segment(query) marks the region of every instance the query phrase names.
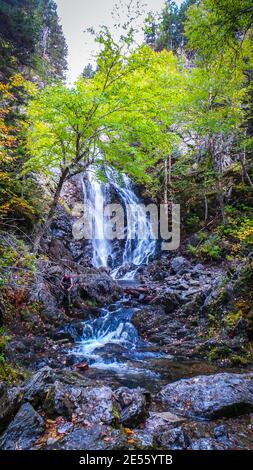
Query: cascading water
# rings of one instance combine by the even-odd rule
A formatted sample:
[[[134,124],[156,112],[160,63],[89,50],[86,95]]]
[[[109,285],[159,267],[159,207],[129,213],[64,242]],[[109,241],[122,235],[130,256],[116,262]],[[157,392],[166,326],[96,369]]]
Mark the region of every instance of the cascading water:
[[[83,185],[84,201],[88,210],[89,220],[92,235],[93,263],[95,267],[112,267],[111,274],[114,278],[133,280],[140,266],[148,263],[149,258],[155,254],[156,246],[151,223],[146,214],[145,208],[136,194],[131,180],[124,174],[119,176],[114,169],[108,168],[106,174],[108,183],[102,184],[96,177],[95,168],[91,168],[83,177],[82,181]],[[153,352],[149,344],[141,339],[131,320],[134,310],[125,306],[126,299],[122,300],[106,308],[100,309],[100,317],[90,319],[83,323],[83,334],[78,340],[74,353],[78,359],[87,361],[93,369],[101,371],[110,371],[118,376],[131,377],[153,377],[158,377],[151,362],[162,355]],[[104,207],[113,200],[117,200],[124,209],[125,220],[127,223],[130,209],[131,227],[125,226],[125,239],[122,244],[120,254],[115,255],[113,241],[107,240],[105,236],[108,220],[104,215]],[[121,275],[128,270],[127,274]]]
[[[120,177],[114,169],[108,168],[106,172],[108,183],[102,184],[96,177],[95,171],[91,168],[87,173],[83,182],[85,201],[88,205],[88,209],[90,216],[90,222],[92,229],[93,263],[95,267],[109,267],[113,266],[111,274],[113,278],[118,278],[123,269],[132,266],[128,272],[124,275],[124,279],[134,279],[136,273],[141,265],[147,264],[151,256],[155,255],[156,245],[156,241],[153,234],[152,225],[140,200],[134,191],[133,185],[130,179],[124,174]],[[110,196],[113,189],[119,202],[123,206],[126,218],[125,240],[120,262],[115,266],[113,248],[113,243],[105,238],[106,229],[108,221],[104,216],[103,211],[106,204],[110,202]],[[129,226],[129,219],[131,219],[131,226]]]
[[[109,202],[108,193],[108,185],[102,185],[98,180],[94,168],[90,168],[82,179],[84,199],[84,204],[87,206],[92,237],[93,256],[92,260],[95,267],[108,267],[108,259],[111,253],[111,245],[104,235],[104,227],[106,223],[104,215],[104,207],[107,202]]]
[[[130,308],[126,305],[126,300],[123,299],[107,308],[101,309],[99,317],[88,320],[83,324],[83,331],[82,335],[77,342],[75,349],[75,355],[78,361],[83,361],[88,362],[92,370],[96,370],[96,377],[106,375],[107,378],[113,376],[129,384],[129,382],[138,384],[140,380],[145,381],[153,381],[160,380],[160,374],[156,372],[156,365],[155,361],[161,359],[165,355],[153,351],[151,345],[139,337],[138,332],[134,325],[131,323],[131,319],[136,309]]]

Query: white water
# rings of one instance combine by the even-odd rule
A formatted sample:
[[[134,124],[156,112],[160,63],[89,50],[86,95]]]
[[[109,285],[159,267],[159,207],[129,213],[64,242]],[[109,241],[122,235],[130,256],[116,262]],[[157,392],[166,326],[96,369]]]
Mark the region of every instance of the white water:
[[[140,374],[155,378],[160,376],[154,370],[149,370],[149,361],[160,355],[148,351],[149,344],[142,340],[139,336],[135,327],[130,321],[135,310],[128,308],[124,305],[124,299],[112,305],[114,311],[110,311],[106,308],[101,309],[100,316],[84,322],[82,336],[75,346],[75,354],[78,360],[84,360],[88,362],[92,368],[98,369],[102,371],[112,371],[117,374],[128,374],[140,376]]]
[[[90,222],[94,235],[92,239],[93,255],[93,263],[95,267],[109,267],[109,259],[112,259],[113,267],[111,274],[114,278],[120,277],[122,268],[129,269],[124,275],[123,279],[134,279],[136,273],[141,265],[148,263],[150,257],[155,254],[156,246],[156,241],[154,237],[151,223],[148,219],[140,200],[136,194],[131,180],[124,174],[120,177],[115,170],[109,168],[106,175],[109,183],[104,184],[99,181],[96,176],[93,169],[86,172],[86,184],[84,181],[84,188],[85,202],[88,203],[90,218]],[[106,239],[104,235],[108,221],[104,216],[103,211],[106,204],[110,202],[110,196],[112,188],[115,191],[117,198],[124,208],[127,221],[127,226],[125,232],[126,237],[121,257],[121,261],[115,266],[113,258],[113,245],[112,241]],[[131,214],[132,226],[130,226],[127,211],[127,207],[131,207]],[[134,230],[134,238],[132,234]]]
[[[82,180],[83,182],[84,204],[88,204],[89,220],[91,228],[92,238],[93,256],[92,260],[95,267],[108,267],[108,258],[111,253],[111,244],[104,236],[104,225],[106,221],[104,217],[104,207],[108,200],[108,187],[100,183],[97,178],[93,168],[92,168],[86,172],[85,179]]]

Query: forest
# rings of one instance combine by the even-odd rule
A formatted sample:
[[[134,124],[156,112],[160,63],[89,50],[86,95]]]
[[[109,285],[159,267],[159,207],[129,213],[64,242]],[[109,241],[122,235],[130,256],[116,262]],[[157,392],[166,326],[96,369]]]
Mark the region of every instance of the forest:
[[[166,0],[159,12],[148,11],[137,1],[120,1],[116,10],[120,18],[113,26],[91,27],[88,32],[96,46],[92,64],[79,57],[83,71],[73,84],[68,82],[68,47],[56,0],[0,0],[0,450],[97,450],[101,451],[252,450],[253,413],[253,157],[253,6],[251,0]],[[174,206],[180,207],[180,238],[176,250],[165,251],[161,232],[161,207],[165,207],[172,230]],[[119,204],[124,226],[119,237],[106,238],[106,233],[117,226],[115,212]],[[146,206],[160,209],[157,218],[157,234]],[[139,232],[133,236],[129,221]],[[88,229],[92,231],[89,239],[84,235]],[[142,41],[138,36],[141,21]]]

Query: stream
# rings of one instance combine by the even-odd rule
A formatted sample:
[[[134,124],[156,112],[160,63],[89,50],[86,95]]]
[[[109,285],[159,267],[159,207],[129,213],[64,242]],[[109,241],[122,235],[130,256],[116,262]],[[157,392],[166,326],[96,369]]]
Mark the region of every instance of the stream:
[[[131,318],[137,309],[129,307],[127,297],[101,310],[99,317],[90,319],[83,324],[83,335],[78,337],[74,349],[69,353],[76,356],[76,363],[85,362],[89,363],[89,369],[85,374],[93,378],[100,379],[109,384],[121,385],[133,388],[141,386],[152,392],[156,392],[163,386],[180,378],[189,377],[201,374],[214,373],[218,369],[204,362],[190,361],[180,362],[171,355],[159,351],[159,346],[144,340],[140,337],[136,328],[131,322]]]
[[[78,363],[85,362],[90,366],[86,374],[109,383],[113,382],[133,388],[141,385],[151,391],[157,390],[163,385],[178,378],[187,377],[203,373],[211,373],[215,371],[215,367],[195,362],[179,363],[173,356],[159,351],[159,346],[142,339],[131,321],[132,317],[138,308],[132,308],[128,298],[124,297],[119,301],[100,309],[99,315],[84,322],[82,335],[77,337],[74,349],[69,353],[75,356]],[[118,175],[113,169],[109,167],[107,177],[109,182],[101,184],[92,168],[82,178],[84,198],[84,204],[88,205],[90,217],[89,223],[93,234],[92,244],[93,254],[93,263],[95,267],[110,267],[112,277],[120,283],[131,286],[138,285],[137,272],[142,265],[147,265],[149,261],[155,254],[157,241],[153,238],[152,227],[139,198],[131,181],[126,175],[122,176],[120,182]],[[132,215],[135,227],[142,229],[136,232],[143,235],[131,239],[131,230],[127,225],[125,238],[120,255],[115,253],[115,243],[104,238],[104,234],[108,220],[104,216],[103,210],[106,204],[110,203],[115,195],[124,208],[125,216],[127,218],[127,206],[131,205]]]

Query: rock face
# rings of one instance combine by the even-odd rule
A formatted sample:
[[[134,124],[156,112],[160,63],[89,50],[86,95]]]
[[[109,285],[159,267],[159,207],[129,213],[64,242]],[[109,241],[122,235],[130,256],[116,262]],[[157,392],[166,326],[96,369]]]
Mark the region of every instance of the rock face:
[[[44,432],[45,426],[44,421],[42,418],[34,409],[29,403],[24,403],[21,407],[14,419],[10,424],[0,439],[0,449],[5,450],[30,450],[35,442],[40,436]]]
[[[212,419],[225,416],[237,416],[249,412],[253,410],[253,374],[238,374],[222,373],[210,376],[200,376],[189,379],[184,379],[166,386],[160,392],[159,397],[162,401],[167,406],[168,410],[187,417],[207,418]]]

